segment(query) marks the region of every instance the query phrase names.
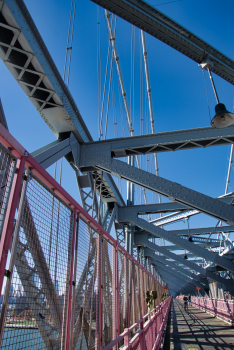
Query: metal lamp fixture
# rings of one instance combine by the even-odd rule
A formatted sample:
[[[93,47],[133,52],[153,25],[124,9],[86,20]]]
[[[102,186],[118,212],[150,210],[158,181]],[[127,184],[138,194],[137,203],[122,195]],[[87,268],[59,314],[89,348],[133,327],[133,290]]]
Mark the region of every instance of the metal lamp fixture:
[[[234,114],[228,111],[225,106],[224,104],[220,103],[218,97],[216,89],[214,83],[209,67],[207,67],[207,68],[214,92],[216,98],[217,104],[215,107],[215,111],[216,113],[214,117],[211,122],[211,126],[217,128],[224,128],[229,126],[233,124],[234,122]]]

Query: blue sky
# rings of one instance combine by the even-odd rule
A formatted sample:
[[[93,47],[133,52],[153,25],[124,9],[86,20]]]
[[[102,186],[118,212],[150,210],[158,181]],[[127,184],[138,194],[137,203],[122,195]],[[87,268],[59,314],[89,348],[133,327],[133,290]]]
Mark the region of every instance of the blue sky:
[[[210,121],[203,73],[196,63],[156,39],[146,35],[155,124],[155,131],[159,132],[210,126]],[[77,1],[71,71],[69,88],[85,122],[89,129],[94,140],[98,140],[98,90],[97,67],[97,6],[88,0]],[[179,183],[206,194],[215,197],[224,194],[230,146],[158,154],[160,176]],[[209,0],[203,1],[184,0],[159,6],[157,8],[225,54],[233,59],[234,55],[233,36],[234,31],[233,16],[234,4],[232,0],[216,1]],[[10,131],[19,142],[31,152],[54,140],[54,136],[1,61],[0,68],[1,79],[0,94]],[[63,73],[70,7],[70,1],[55,0],[27,1],[26,4],[61,74]],[[132,26],[117,18],[116,43],[129,105],[131,94],[131,52]],[[134,125],[135,135],[140,135],[140,119],[144,117],[145,131],[150,131],[147,119],[148,112],[144,101],[143,114],[140,109],[140,100],[145,101],[145,95],[140,96],[140,91],[145,91],[145,86],[140,84],[142,53],[139,37],[139,30],[135,28],[135,56]],[[220,100],[232,112],[234,96],[233,86],[214,75],[214,79]],[[101,55],[102,84],[104,80],[108,43],[106,25],[102,9],[100,9]],[[74,175],[68,164],[64,163],[62,186],[79,201],[79,197]],[[116,115],[118,127],[118,137],[129,135],[125,120],[121,126],[121,112],[119,106],[118,84],[115,69],[114,70],[115,79],[113,93],[116,104]],[[190,218],[190,227],[215,226],[218,221],[203,215]],[[206,79],[211,117],[214,115],[215,99],[207,73]],[[113,113],[111,101],[107,138],[114,138]],[[151,156],[144,160],[144,166],[154,172],[153,159]],[[188,227],[181,222],[167,228]],[[126,198],[126,184],[122,182],[122,195]],[[165,1],[148,1],[153,5],[161,4]],[[230,191],[234,189],[232,169]],[[156,195],[149,195],[149,201],[156,201]],[[138,190],[135,196],[138,200],[140,195]],[[48,170],[53,174],[53,168]],[[122,115],[122,121],[126,116]]]

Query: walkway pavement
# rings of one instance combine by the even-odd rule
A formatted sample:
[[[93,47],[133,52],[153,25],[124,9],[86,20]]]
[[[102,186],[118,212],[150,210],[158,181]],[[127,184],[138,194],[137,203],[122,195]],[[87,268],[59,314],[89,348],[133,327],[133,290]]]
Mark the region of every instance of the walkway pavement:
[[[220,349],[229,350],[234,350],[234,328],[230,326],[226,323],[199,309],[192,306],[188,307],[188,311],[184,311],[183,301],[174,299],[172,303],[171,317],[172,315],[171,323],[170,346],[170,350],[222,350]]]

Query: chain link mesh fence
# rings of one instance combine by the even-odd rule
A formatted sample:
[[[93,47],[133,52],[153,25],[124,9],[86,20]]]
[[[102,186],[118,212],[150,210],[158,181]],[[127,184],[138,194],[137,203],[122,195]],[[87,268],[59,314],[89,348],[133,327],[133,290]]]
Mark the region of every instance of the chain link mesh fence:
[[[1,349],[63,349],[65,332],[68,286],[70,266],[72,229],[73,221],[72,210],[65,204],[51,191],[42,184],[37,178],[30,176],[25,197],[17,246],[16,256],[11,283]]]
[[[0,236],[1,238],[2,229],[6,212],[7,205],[13,178],[16,166],[16,159],[10,152],[10,151],[0,144]]]

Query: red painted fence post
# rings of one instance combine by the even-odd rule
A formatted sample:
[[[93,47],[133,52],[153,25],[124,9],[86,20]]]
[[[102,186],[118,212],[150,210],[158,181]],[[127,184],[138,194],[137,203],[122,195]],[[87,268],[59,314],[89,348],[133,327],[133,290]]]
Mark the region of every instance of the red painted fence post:
[[[140,336],[140,349],[143,350],[145,349],[145,345],[144,332],[144,322],[143,317],[140,322],[140,330],[141,332],[139,338]]]
[[[124,350],[127,350],[129,347],[129,330],[130,329],[126,328],[125,327],[124,332],[127,332],[125,336],[124,337],[124,346],[127,348]]]
[[[102,348],[102,340],[103,336],[102,332],[103,314],[103,235],[104,234],[100,233],[100,243],[99,250],[100,254],[99,258],[100,264],[100,272],[99,297],[99,350],[103,349]]]
[[[76,222],[77,210],[75,207],[73,217],[73,222],[72,241],[71,255],[70,270],[69,284],[68,299],[67,317],[66,324],[66,332],[65,349],[68,350],[69,350],[70,337],[71,317],[72,296],[73,282],[74,255],[75,251],[75,246],[76,226]]]
[[[116,248],[116,314],[116,329],[117,337],[119,336],[120,332],[119,309],[119,274],[118,257],[118,245]]]
[[[1,237],[0,244],[0,291],[1,293],[4,278],[7,259],[13,228],[16,209],[20,192],[21,185],[25,162],[25,158],[20,158],[22,159],[17,161],[17,170],[14,175],[11,191],[9,199],[5,218]]]

